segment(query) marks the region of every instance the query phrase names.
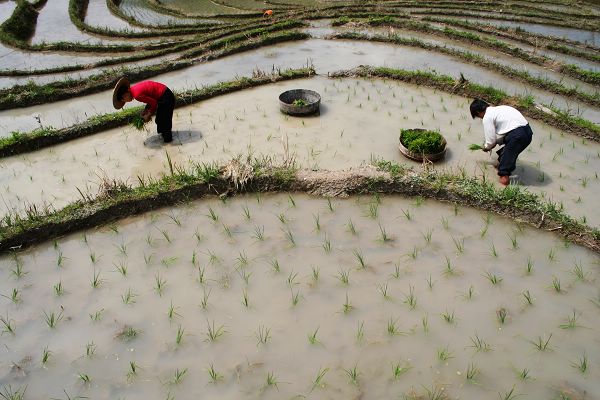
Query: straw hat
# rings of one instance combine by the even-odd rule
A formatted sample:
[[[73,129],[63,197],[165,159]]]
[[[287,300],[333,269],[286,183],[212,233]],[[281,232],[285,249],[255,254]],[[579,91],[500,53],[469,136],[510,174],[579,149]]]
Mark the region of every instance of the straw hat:
[[[120,88],[124,86],[130,86],[129,78],[125,77],[121,77],[118,81],[115,86],[113,92],[113,97],[112,99],[114,108],[117,109],[121,109],[125,104],[126,103],[122,100],[117,98],[117,94]]]

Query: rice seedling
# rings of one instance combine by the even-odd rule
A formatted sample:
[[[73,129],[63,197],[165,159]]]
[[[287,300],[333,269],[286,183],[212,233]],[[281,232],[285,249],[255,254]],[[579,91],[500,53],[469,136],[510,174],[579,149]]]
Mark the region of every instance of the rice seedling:
[[[550,261],[554,261],[556,257],[556,250],[555,248],[551,248],[549,251],[548,256],[548,260]]]
[[[432,280],[432,276],[430,274],[427,280],[427,283],[430,290],[433,290],[434,284],[435,286],[435,281]]]
[[[382,243],[386,243],[392,240],[390,236],[388,236],[384,227],[380,224],[379,223],[379,228],[380,232],[379,239]]]
[[[494,244],[492,243],[491,247],[490,248],[490,254],[494,257],[498,257],[498,254]]]
[[[136,302],[135,298],[137,297],[137,294],[132,291],[129,287],[125,293],[121,295],[121,298],[124,304],[129,305],[131,305],[135,303]]]
[[[530,343],[533,344],[536,349],[540,351],[544,351],[551,350],[551,348],[549,348],[549,343],[552,337],[552,332],[548,337],[547,339],[540,336],[538,336],[538,338],[534,340],[529,340]]]
[[[15,256],[14,258],[15,262],[15,266],[11,269],[10,273],[17,279],[19,279],[29,273],[26,271],[24,271],[24,267],[23,263],[20,259]]]
[[[206,309],[208,306],[208,300],[210,296],[212,288],[207,291],[205,287],[203,291],[203,295],[200,306],[204,309]]]
[[[456,270],[455,269],[451,264],[451,262],[448,256],[445,256],[446,263],[446,267],[443,272],[443,275],[450,276],[452,276],[456,274]]]
[[[464,252],[465,248],[464,247],[464,238],[456,238],[452,236],[452,239],[456,249],[459,254]]]
[[[577,369],[583,374],[587,373],[588,367],[588,359],[586,354],[584,353],[581,357],[581,358],[576,361],[571,363],[571,366]]]
[[[86,344],[86,355],[87,357],[91,357],[95,354],[97,346],[96,345],[93,341],[91,342]]]
[[[514,385],[509,391],[502,393],[498,393],[501,400],[512,400],[514,399],[519,396],[515,393],[514,394],[515,389]]]
[[[397,363],[392,364],[392,376],[394,380],[396,380],[400,379],[402,375],[409,371],[412,367],[410,364],[406,363],[397,362]]]
[[[249,300],[249,296],[246,288],[245,288],[241,291],[243,291],[242,296],[242,304],[247,308],[251,307],[250,306]]]
[[[525,368],[521,369],[523,370],[518,371],[518,375],[519,379],[523,380],[523,381],[527,380],[531,378],[530,371],[529,369]]]
[[[277,216],[279,220],[282,224],[286,224],[287,223],[287,219],[284,213],[281,213],[277,215]]]
[[[213,252],[209,249],[208,248],[207,253],[209,257],[209,264],[213,265],[217,264],[220,260],[219,256],[218,256]]]
[[[397,324],[398,320],[396,319],[390,318],[387,323],[387,331],[388,335],[393,336],[401,335],[404,333],[399,330],[399,328]]]
[[[282,229],[284,233],[284,235],[286,239],[290,244],[293,248],[296,244],[295,239],[293,234],[291,230],[288,228],[284,229]]]
[[[442,318],[449,324],[453,324],[455,321],[455,315],[453,310],[451,313],[447,310],[441,314]]]
[[[327,198],[327,205],[330,212],[334,212],[334,208],[332,203],[331,198]]]
[[[290,206],[295,208],[296,206],[296,202],[294,198],[290,195],[288,195],[288,201],[290,204]]]
[[[226,333],[225,329],[223,325],[218,326],[220,327],[215,327],[215,324],[213,319],[212,323],[207,320],[207,330],[206,335],[207,339],[204,341],[208,341],[213,342],[217,340]]]
[[[296,281],[296,280],[298,276],[298,273],[297,273],[292,270],[289,274],[286,282],[287,282],[288,287],[293,288],[293,286],[300,284]]]
[[[117,263],[113,264],[115,267],[116,268],[116,272],[119,272],[123,277],[127,277],[128,271],[128,267],[125,261],[121,260]]]
[[[359,321],[357,326],[357,330],[355,336],[357,343],[362,343],[362,342],[364,339],[365,332],[364,327],[364,321]]]
[[[500,309],[496,310],[496,314],[499,322],[502,324],[504,324],[508,315],[508,311],[504,308],[498,308]]]
[[[2,325],[2,334],[7,333],[14,335],[15,335],[15,331],[16,329],[15,325],[15,321],[11,319],[10,318],[7,311],[6,317],[2,316],[0,316],[0,322]]]
[[[314,380],[313,379],[313,383],[311,391],[318,387],[324,387],[325,385],[324,378],[327,373],[329,370],[329,368],[320,368]]]
[[[425,232],[426,233],[422,233],[422,235],[424,239],[426,244],[430,244],[432,239],[432,229],[430,229]]]
[[[63,319],[63,312],[62,310],[57,314],[53,311],[49,313],[45,311],[43,311],[44,317],[44,319],[49,328],[54,329],[58,323],[59,322]]]
[[[429,332],[428,316],[426,313],[422,318],[422,326],[424,334],[427,335]]]
[[[441,361],[446,361],[450,359],[450,358],[454,358],[451,352],[449,350],[447,345],[445,348],[438,349],[437,352],[437,358]]]
[[[278,383],[279,383],[273,372],[268,372],[265,385],[263,388],[263,390],[270,387],[275,387],[278,391]]]
[[[584,282],[588,282],[590,273],[584,270],[580,260],[579,262],[575,261],[573,270],[571,272],[576,278],[578,280]]]
[[[264,345],[266,345],[268,341],[271,337],[271,332],[270,328],[268,328],[262,325],[261,324],[258,328],[257,332],[255,332],[255,336],[257,340],[257,346]]]
[[[567,323],[559,325],[559,328],[564,329],[574,329],[581,326],[577,324],[577,322],[579,315],[575,312],[577,311],[573,310],[572,314],[567,317]]]
[[[91,377],[87,374],[83,373],[79,373],[78,376],[79,380],[81,380],[84,384],[89,385],[91,382]]]
[[[320,275],[320,267],[312,265],[311,268],[311,276],[314,283],[316,283],[319,281]]]
[[[349,232],[353,235],[357,235],[357,232],[354,224],[351,218],[348,221],[347,225],[346,225]]]
[[[265,237],[264,234],[265,229],[264,226],[255,225],[254,228],[254,232],[252,236],[252,238],[256,239],[258,241],[263,241]]]
[[[478,375],[479,375],[480,371],[477,366],[473,363],[470,363],[468,366],[466,373],[466,379],[471,382],[475,380]]]
[[[447,218],[445,217],[441,217],[441,223],[444,229],[447,230],[449,229],[449,222]]]
[[[366,215],[371,218],[375,220],[378,216],[378,208],[379,204],[376,202],[374,203],[370,203],[368,207],[367,213]]]
[[[23,386],[19,386],[15,391],[12,387],[13,386],[9,385],[7,386],[3,386],[2,390],[0,390],[0,397],[5,400],[24,400],[25,398],[25,394],[27,387],[27,386],[21,387]]]
[[[350,270],[340,270],[338,273],[339,274],[335,277],[344,285],[349,285],[349,278]]]
[[[122,244],[116,245],[116,246],[119,251],[123,256],[127,256],[127,247],[125,243],[120,243]]]
[[[294,293],[294,290],[290,288],[291,294],[291,296],[292,306],[296,306],[299,302],[300,298],[300,294],[299,290],[296,290]]]
[[[42,365],[46,365],[49,361],[50,358],[52,354],[52,351],[49,350],[47,346],[43,349],[41,361],[42,363]]]
[[[91,259],[92,264],[96,264],[98,262],[98,258],[94,252],[90,252],[89,255],[90,261]]]
[[[503,279],[503,278],[495,274],[491,273],[488,271],[487,270],[485,274],[482,275],[485,277],[489,280],[492,285],[497,285],[501,283]]]
[[[359,267],[363,269],[366,269],[366,263],[364,259],[364,257],[361,250],[359,249],[354,249],[353,252],[353,254],[355,258],[358,263]]]
[[[279,263],[277,259],[271,259],[270,261],[269,259],[269,264],[270,264],[272,268],[275,273],[279,273],[281,270],[280,264]]]
[[[561,293],[564,291],[562,291],[560,279],[555,276],[554,275],[552,282],[552,287],[556,293]]]
[[[1,296],[10,300],[11,300],[12,303],[17,304],[21,302],[22,300],[21,295],[21,291],[17,288],[13,288],[10,294],[8,295],[1,295]]]
[[[207,371],[209,375],[210,381],[211,382],[209,383],[216,384],[224,378],[221,374],[216,371],[213,364],[211,363]]]
[[[417,301],[416,297],[414,293],[414,286],[410,285],[409,285],[409,292],[408,294],[404,296],[404,303],[406,304],[413,310],[415,309],[417,305]]]
[[[484,340],[480,338],[476,333],[474,337],[470,337],[471,342],[473,343],[470,347],[474,348],[477,352],[486,352],[491,350],[491,346]]]
[[[63,255],[62,251],[59,250],[58,253],[57,257],[57,261],[56,263],[59,268],[64,266],[64,262],[67,258]]]
[[[329,239],[326,234],[323,242],[322,247],[324,249],[325,253],[330,253],[332,249],[332,247],[330,239]]]
[[[321,229],[320,221],[320,217],[318,213],[317,214],[313,214],[313,219],[315,226],[314,232],[319,232]]]
[[[345,300],[345,301],[342,308],[344,314],[348,314],[354,308],[349,299],[348,293],[346,293]]]
[[[308,334],[308,340],[311,345],[321,344],[322,343],[318,340],[317,336],[319,329],[319,327],[317,327],[313,332]]]
[[[518,241],[516,233],[512,235],[508,234],[507,235],[509,238],[511,242],[512,248],[513,250],[517,250],[519,246],[518,245]]]
[[[229,226],[223,223],[222,224],[223,232],[228,238],[232,238],[232,232]]]
[[[178,346],[181,345],[183,338],[185,334],[185,329],[180,326],[182,325],[179,325],[178,328],[176,335],[175,343],[177,347]]]
[[[529,256],[528,259],[526,266],[526,274],[530,276],[533,270],[533,266],[534,266],[533,262]]]
[[[171,301],[168,310],[167,315],[170,321],[171,320],[179,315],[179,317],[181,316],[176,310],[180,308],[175,306],[174,307],[172,300]]]
[[[201,243],[204,237],[197,228],[194,233],[194,237],[196,238],[197,243]]]
[[[489,229],[489,225],[486,224],[480,231],[480,238],[483,239],[487,234]]]
[[[360,386],[359,385],[358,379],[360,374],[357,369],[357,365],[355,364],[354,368],[348,369],[343,369],[344,373],[347,375],[350,380],[351,383],[356,386]]]
[[[402,210],[403,214],[408,221],[412,220],[412,216],[410,212],[410,209],[406,209],[405,211],[404,209]]]
[[[377,286],[378,286],[379,293],[380,292],[385,300],[389,300],[390,298],[390,296],[388,294],[388,284],[386,283],[382,284],[378,284]]]
[[[208,210],[208,214],[206,214],[207,217],[214,222],[217,222],[219,219],[219,217],[211,207],[209,205]]]
[[[534,301],[534,299],[529,290],[527,290],[521,293],[527,305],[533,305]]]
[[[92,321],[97,321],[101,320],[104,310],[105,309],[100,309],[102,310],[95,311],[94,313],[90,313],[89,316]]]
[[[126,375],[127,380],[128,382],[132,382],[135,378],[137,375],[140,368],[135,361],[130,361],[129,365],[129,369]]]
[[[176,368],[173,378],[170,383],[174,385],[180,384],[187,372],[187,368],[185,368],[181,370]]]
[[[132,327],[125,325],[121,330],[116,336],[118,338],[126,342],[130,341],[137,337],[139,333],[139,331]]]

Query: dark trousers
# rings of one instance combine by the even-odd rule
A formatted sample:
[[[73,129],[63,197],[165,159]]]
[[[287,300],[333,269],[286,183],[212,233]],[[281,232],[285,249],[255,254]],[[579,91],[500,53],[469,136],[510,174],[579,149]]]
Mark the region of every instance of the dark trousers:
[[[171,90],[167,88],[163,94],[158,100],[158,105],[155,120],[157,127],[157,132],[162,135],[165,142],[172,142],[172,119],[175,102],[175,97]]]
[[[504,140],[504,145],[501,149],[497,151],[499,157],[498,176],[510,176],[516,167],[516,161],[519,155],[531,142],[533,133],[528,123],[527,125],[516,128],[506,133]]]

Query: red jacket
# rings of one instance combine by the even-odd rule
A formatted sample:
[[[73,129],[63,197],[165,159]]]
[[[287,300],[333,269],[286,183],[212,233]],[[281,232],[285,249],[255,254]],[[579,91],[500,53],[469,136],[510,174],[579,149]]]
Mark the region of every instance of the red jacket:
[[[147,104],[147,109],[153,114],[156,112],[158,99],[163,95],[167,88],[168,87],[158,82],[150,81],[144,81],[137,84],[130,86],[130,90],[132,97],[139,101]]]

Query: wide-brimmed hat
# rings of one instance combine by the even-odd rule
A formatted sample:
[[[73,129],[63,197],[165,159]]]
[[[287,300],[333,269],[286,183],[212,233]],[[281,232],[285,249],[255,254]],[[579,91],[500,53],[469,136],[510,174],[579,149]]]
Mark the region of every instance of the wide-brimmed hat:
[[[118,94],[120,88],[124,86],[130,87],[130,82],[128,78],[127,77],[123,77],[118,80],[118,81],[115,86],[113,92],[113,97],[112,99],[114,108],[116,109],[120,109],[124,106],[126,102],[121,99],[117,97],[117,92]]]

